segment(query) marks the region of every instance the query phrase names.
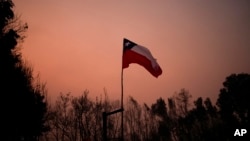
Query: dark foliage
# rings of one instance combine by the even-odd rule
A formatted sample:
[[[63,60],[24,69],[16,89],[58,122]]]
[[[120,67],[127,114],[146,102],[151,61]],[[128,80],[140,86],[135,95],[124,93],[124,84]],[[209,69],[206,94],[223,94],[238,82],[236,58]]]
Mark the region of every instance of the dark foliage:
[[[242,129],[242,128],[246,129],[250,127],[249,123],[250,117],[250,110],[249,112],[250,106],[250,96],[249,98],[250,92],[250,74],[242,73],[238,74],[232,74],[226,78],[225,82],[223,83],[223,87],[220,91],[219,97],[217,101],[217,104],[219,108],[219,114],[223,123],[222,123],[224,127],[223,131],[225,136],[225,138],[232,138],[232,136],[235,131],[235,129]]]
[[[242,74],[237,75],[233,74],[226,78],[220,93],[217,102],[218,107],[212,104],[211,100],[207,97],[204,101],[202,97],[197,98],[193,103],[193,107],[191,108],[190,100],[191,96],[187,90],[182,89],[172,97],[168,99],[167,104],[163,98],[159,98],[150,107],[146,104],[140,105],[133,97],[129,97],[125,107],[124,118],[124,130],[125,140],[132,141],[160,141],[164,140],[175,141],[222,141],[243,140],[247,140],[248,136],[242,137],[234,136],[235,129],[248,129],[249,119],[249,104],[247,94],[249,94],[249,74]],[[55,107],[49,112],[57,114],[51,114],[54,118],[47,122],[51,123],[53,129],[45,135],[43,139],[46,140],[50,140],[50,139],[59,141],[66,140],[85,140],[83,139],[101,140],[102,127],[101,113],[104,111],[110,111],[119,107],[119,103],[113,103],[108,100],[106,94],[104,100],[99,100],[93,101],[87,97],[88,91],[85,91],[83,95],[77,98],[70,97],[69,94],[60,96],[57,101]],[[110,117],[108,121],[108,139],[119,139],[120,135],[120,114],[117,114]]]
[[[19,42],[21,42],[24,36],[22,35],[27,29],[27,24],[21,24],[21,21],[14,14],[12,9],[14,5],[11,0],[0,0],[0,67],[1,65],[0,74],[0,90],[1,88],[0,96],[1,102],[0,106],[1,114],[0,122],[1,134],[1,140],[12,141],[25,140],[29,141],[33,140],[37,140],[38,136],[45,130],[44,122],[44,118],[47,108],[47,104],[45,101],[45,93],[46,93],[44,85],[37,81],[35,79],[32,75],[32,68],[25,63],[22,59],[19,46],[17,46]]]

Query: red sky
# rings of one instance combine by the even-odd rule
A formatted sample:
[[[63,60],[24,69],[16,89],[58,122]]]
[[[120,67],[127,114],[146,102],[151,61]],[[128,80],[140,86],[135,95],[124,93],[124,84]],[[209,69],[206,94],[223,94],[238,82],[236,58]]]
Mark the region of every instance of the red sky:
[[[104,93],[102,89],[106,88],[110,99],[119,99],[121,86],[120,78],[121,70],[122,44],[123,38],[127,38],[135,42],[148,48],[157,60],[163,71],[163,74],[157,78],[154,77],[142,67],[134,63],[128,68],[124,70],[124,97],[132,96],[141,103],[144,102],[150,104],[156,101],[159,97],[166,99],[182,88],[187,89],[193,97],[192,101],[200,96],[205,98],[210,97],[214,103],[218,96],[219,91],[226,76],[232,73],[239,73],[243,72],[250,73],[250,61],[249,57],[250,49],[250,5],[249,1],[238,0],[216,1],[218,0],[200,1],[196,0],[186,1],[173,1],[161,0],[157,1],[141,0],[136,1],[132,0],[120,1],[114,0],[104,1],[76,0],[72,1],[66,0],[44,0],[40,1],[28,0],[14,0],[15,6],[15,11],[20,15],[22,20],[28,23],[29,27],[23,45],[23,56],[34,68],[34,73],[40,73],[41,80],[47,83],[49,97],[53,100],[60,92],[65,93],[71,92],[74,96],[80,95],[86,89],[90,90],[89,97],[94,98]]]

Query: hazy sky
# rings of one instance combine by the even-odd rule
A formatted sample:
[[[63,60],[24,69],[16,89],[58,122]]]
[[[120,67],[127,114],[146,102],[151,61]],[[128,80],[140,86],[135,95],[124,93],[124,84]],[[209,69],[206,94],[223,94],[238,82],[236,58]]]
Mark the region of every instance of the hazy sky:
[[[65,93],[70,92],[76,96],[81,94],[87,88],[90,92],[89,97],[94,98],[103,94],[103,88],[106,88],[110,99],[120,99],[121,90],[121,74],[122,44],[123,38],[127,38],[139,44],[148,48],[157,60],[163,71],[163,74],[157,78],[154,77],[142,67],[134,63],[128,68],[124,70],[124,97],[132,96],[141,103],[144,102],[150,104],[160,97],[166,99],[182,88],[187,89],[193,97],[192,101],[200,96],[204,97],[210,97],[214,103],[218,96],[219,91],[226,76],[232,73],[250,72],[250,2],[246,0],[229,0],[225,1],[211,0],[199,0],[177,1],[159,0],[155,1],[145,0],[128,0],[124,1],[114,0],[101,1],[101,0],[92,1],[88,0],[14,0],[16,12],[21,15],[21,19],[29,25],[27,36],[23,44],[23,55],[27,61],[29,61],[34,68],[35,73],[40,73],[41,80],[47,83],[49,95],[53,100],[61,92]]]

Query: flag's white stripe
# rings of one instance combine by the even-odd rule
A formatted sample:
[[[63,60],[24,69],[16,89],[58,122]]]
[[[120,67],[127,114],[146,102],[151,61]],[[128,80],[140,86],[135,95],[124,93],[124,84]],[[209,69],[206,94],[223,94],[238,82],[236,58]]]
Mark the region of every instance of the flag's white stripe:
[[[146,48],[142,46],[138,45],[134,46],[131,50],[138,53],[139,54],[146,57],[147,58],[151,61],[152,67],[156,69],[157,68],[159,67],[158,62],[157,64],[156,60],[152,55],[150,51]]]

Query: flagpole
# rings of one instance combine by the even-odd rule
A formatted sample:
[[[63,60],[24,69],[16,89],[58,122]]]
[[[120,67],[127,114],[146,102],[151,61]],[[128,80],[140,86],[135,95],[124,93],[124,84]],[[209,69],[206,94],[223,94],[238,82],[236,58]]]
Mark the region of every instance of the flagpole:
[[[121,110],[122,108],[121,117],[121,141],[124,141],[124,137],[123,122],[123,110],[124,112],[123,105],[123,68],[122,66],[121,74]],[[123,66],[123,51],[122,53],[122,64]]]
[[[123,107],[123,70],[122,68],[121,75],[121,110],[122,108],[121,117],[121,135],[122,141],[124,140],[124,134],[123,131],[124,133],[123,128],[123,110],[124,112]]]

